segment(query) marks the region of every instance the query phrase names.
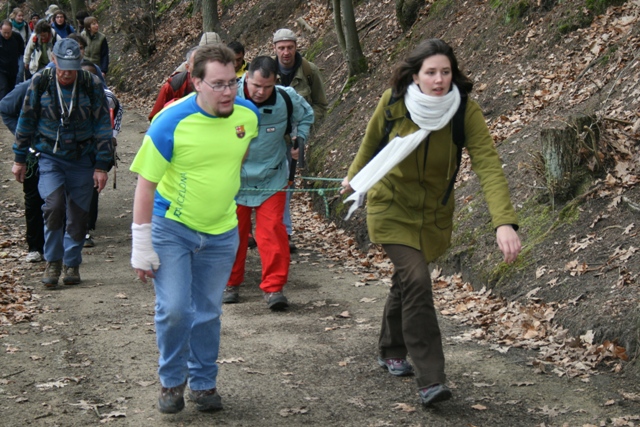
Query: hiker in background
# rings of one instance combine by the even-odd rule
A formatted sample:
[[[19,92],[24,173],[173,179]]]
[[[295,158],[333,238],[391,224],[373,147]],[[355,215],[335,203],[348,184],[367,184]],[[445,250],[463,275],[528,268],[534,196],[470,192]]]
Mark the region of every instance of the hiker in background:
[[[218,34],[214,32],[204,32],[201,37],[199,43],[196,47],[218,44],[222,44],[222,40]],[[174,74],[186,71],[187,61],[184,61],[176,68],[172,74]]]
[[[155,327],[160,355],[158,373],[161,385],[157,408],[161,413],[176,413],[185,408],[184,392],[188,383],[190,399],[199,411],[215,411],[223,408],[217,384],[223,290],[230,274],[238,246],[238,235],[235,196],[240,186],[240,170],[250,142],[258,134],[258,111],[252,104],[236,97],[237,82],[233,65],[234,53],[221,44],[199,48],[194,54],[193,81],[195,92],[179,101],[173,103],[151,123],[130,169],[138,174],[133,210],[131,263],[139,279],[145,282],[152,277],[155,291]]]
[[[292,31],[283,27],[274,33],[273,40],[278,70],[278,76],[277,83],[286,87],[291,87],[309,103],[314,111],[315,123],[319,122],[324,116],[328,105],[320,72],[316,65],[302,57],[297,51],[297,35]],[[287,198],[283,220],[289,237],[290,252],[294,253],[297,249],[292,239],[292,227],[290,209],[291,193],[287,193]],[[304,168],[304,145],[300,145],[299,166]]]
[[[96,70],[98,74],[94,73],[101,81],[105,89],[108,88],[102,72],[99,66],[89,61],[84,58],[84,53],[87,46],[87,42],[85,38],[77,33],[74,33],[70,35],[69,34],[68,38],[74,40],[79,44],[81,52],[83,58],[83,62],[90,62]],[[52,62],[50,65],[53,66]]]
[[[33,33],[35,30],[35,26],[40,19],[40,15],[39,14],[34,12],[34,13],[31,14],[29,24],[30,33]]]
[[[115,161],[115,148],[117,144],[117,137],[121,128],[122,118],[124,111],[119,101],[111,90],[104,86],[104,90],[110,112],[112,132],[112,142],[114,149],[114,163]],[[93,234],[95,230],[98,216],[99,193],[94,186],[90,207],[87,231],[83,247],[90,248],[95,246],[95,242]],[[83,60],[81,64],[83,69],[101,78],[102,74],[96,65],[87,60]]]
[[[227,46],[234,51],[235,55],[234,66],[237,78],[239,79],[243,76],[247,69],[248,64],[245,60],[245,48],[239,41],[235,41],[228,44]]]
[[[55,44],[52,57],[55,67],[35,75],[27,91],[16,129],[16,140],[13,147],[15,158],[12,172],[18,182],[24,183],[27,169],[26,160],[30,146],[39,153],[38,165],[40,174],[38,187],[44,203],[43,208],[45,227],[44,259],[48,262],[41,281],[49,288],[55,288],[64,268],[63,283],[69,285],[81,283],[79,268],[82,261],[82,248],[85,236],[92,191],[95,186],[100,192],[105,186],[113,160],[112,135],[109,114],[102,84],[99,79],[81,69],[81,52],[77,41],[66,38]]]
[[[76,13],[75,17],[77,28],[77,33],[82,33],[85,29],[84,24],[84,20],[91,15],[85,10],[81,10]]]
[[[0,39],[0,100],[15,88],[19,67],[19,59],[24,50],[24,43],[20,35],[13,31],[11,21],[7,20],[3,20],[0,24],[0,30],[1,34]]]
[[[25,78],[27,79],[37,72],[45,68],[51,61],[52,50],[54,46],[60,39],[58,35],[52,29],[50,24],[46,20],[41,20],[36,24],[35,31],[30,37],[24,52],[24,63],[29,64],[27,68],[25,65]]]
[[[85,29],[81,34],[87,41],[84,58],[99,66],[105,78],[108,72],[109,66],[109,52],[108,43],[105,35],[99,31],[99,24],[97,18],[90,16],[85,19],[84,23]]]
[[[428,264],[444,253],[450,244],[454,206],[453,184],[462,153],[454,142],[455,134],[462,131],[473,169],[478,176],[491,214],[498,245],[508,263],[515,261],[521,249],[516,216],[510,200],[509,191],[500,160],[479,105],[472,99],[464,102],[474,83],[459,70],[452,48],[439,38],[423,41],[396,67],[391,80],[391,88],[384,92],[368,125],[363,141],[343,183],[342,193],[353,190],[357,192],[347,199],[360,203],[368,191],[367,222],[370,241],[381,245],[394,265],[392,285],[385,305],[378,345],[378,364],[394,376],[412,375],[414,366],[421,404],[428,405],[448,399],[453,395],[446,385],[445,364],[441,336],[434,305]],[[397,136],[376,155],[389,135]],[[462,124],[453,117],[461,106]],[[413,367],[406,358],[411,357]]]
[[[34,150],[29,150],[25,159],[26,167],[25,177],[23,183],[24,202],[25,206],[26,234],[26,239],[28,250],[25,260],[27,262],[40,262],[43,260],[44,234],[44,225],[42,207],[44,203],[38,191],[39,172],[38,169],[38,161]],[[8,94],[0,101],[0,117],[11,133],[15,135],[16,128],[26,93],[30,85],[30,79],[19,84]]]
[[[75,33],[74,27],[67,21],[67,17],[65,13],[61,10],[57,10],[53,15],[52,28],[60,38],[67,38],[70,34]]]
[[[10,19],[13,27],[13,31],[17,33],[23,38],[23,43],[25,47],[29,40],[29,36],[31,35],[31,30],[28,24],[24,19],[24,13],[22,9],[18,8],[14,8],[10,15]],[[24,82],[24,63],[23,52],[19,58],[18,69],[18,73],[16,79],[16,83]]]
[[[237,95],[254,103],[260,111],[260,130],[258,136],[251,141],[248,154],[242,166],[242,185],[236,197],[240,243],[231,275],[225,291],[223,303],[239,303],[239,286],[244,280],[248,236],[251,228],[251,214],[255,209],[256,221],[254,237],[257,243],[262,265],[261,289],[268,308],[272,310],[281,310],[288,307],[288,301],[282,290],[288,279],[290,256],[286,231],[283,222],[283,213],[287,194],[278,190],[287,188],[289,171],[287,157],[287,150],[294,159],[298,157],[298,149],[289,150],[284,138],[293,126],[297,126],[297,137],[302,145],[307,137],[313,121],[313,110],[306,101],[291,88],[276,87],[276,61],[268,56],[259,56],[252,61],[247,72],[238,85]]]
[[[193,67],[194,52],[199,48],[195,47],[189,50],[185,56],[187,64],[184,71],[172,74],[162,86],[158,95],[155,103],[148,117],[150,122],[168,103],[183,97],[189,94],[194,90],[191,78],[191,71]]]
[[[53,19],[54,13],[60,8],[55,4],[51,4],[45,12],[45,20],[50,23]]]

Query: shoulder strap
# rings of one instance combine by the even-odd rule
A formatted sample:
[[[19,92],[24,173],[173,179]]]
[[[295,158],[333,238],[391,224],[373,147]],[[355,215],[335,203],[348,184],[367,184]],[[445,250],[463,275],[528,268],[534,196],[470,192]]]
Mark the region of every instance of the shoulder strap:
[[[464,119],[466,112],[466,108],[468,95],[464,92],[460,92],[461,98],[460,105],[452,120],[452,139],[457,148],[457,159],[456,157],[457,164],[456,169],[451,179],[446,193],[442,201],[442,205],[446,205],[450,196],[453,191],[457,175],[459,171],[461,163],[463,149],[465,142],[464,123]]]
[[[277,89],[283,98],[286,104],[287,110],[287,124],[286,133],[284,134],[288,135],[291,133],[292,129],[291,117],[293,112],[293,107],[291,99],[288,93],[283,89],[279,87]]]
[[[173,76],[170,81],[170,85],[175,94],[175,92],[177,92],[184,83],[186,79],[187,73],[188,72],[184,71]]]
[[[307,81],[310,87],[314,86],[313,85],[313,72],[310,65],[309,61],[304,58],[302,58],[302,62],[301,66],[303,70],[303,73],[307,79]]]
[[[387,145],[389,141],[389,137],[394,124],[395,120],[391,120],[385,114],[385,124],[384,131],[383,135],[375,152],[374,153],[374,157]],[[388,106],[392,105],[401,98],[396,97],[392,95],[387,105]]]

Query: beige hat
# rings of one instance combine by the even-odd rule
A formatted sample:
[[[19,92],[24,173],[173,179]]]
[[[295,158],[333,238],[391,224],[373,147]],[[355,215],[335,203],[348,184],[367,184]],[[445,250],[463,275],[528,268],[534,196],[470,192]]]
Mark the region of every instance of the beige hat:
[[[213,32],[205,32],[202,36],[199,43],[199,46],[203,46],[207,45],[223,43],[220,37],[217,33]]]
[[[292,41],[297,42],[297,38],[294,32],[293,31],[289,29],[284,28],[278,30],[274,33],[273,40],[274,44],[281,41]]]

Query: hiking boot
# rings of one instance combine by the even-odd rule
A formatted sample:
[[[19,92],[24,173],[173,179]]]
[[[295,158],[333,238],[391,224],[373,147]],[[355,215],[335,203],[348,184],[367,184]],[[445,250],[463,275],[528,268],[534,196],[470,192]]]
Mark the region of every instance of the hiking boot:
[[[217,393],[216,388],[212,388],[214,389],[195,391],[191,390],[189,393],[190,400],[194,402],[198,411],[204,412],[208,412],[215,411],[223,409],[221,400],[221,396]]]
[[[290,254],[292,253],[296,253],[297,251],[297,247],[293,241],[292,240],[291,235],[288,236],[289,244]]]
[[[78,285],[81,281],[79,271],[79,266],[71,267],[65,265],[64,270],[63,283],[66,285]]]
[[[406,359],[402,358],[385,358],[385,359],[378,357],[378,363],[382,368],[386,368],[389,372],[391,374],[395,376],[407,376],[413,374],[413,367]]]
[[[53,288],[57,286],[59,278],[61,274],[62,268],[62,259],[57,261],[47,262],[45,270],[43,276],[41,280],[46,287]]]
[[[95,243],[92,237],[88,232],[85,237],[85,241],[84,242],[83,247],[87,248],[91,248],[95,246]]]
[[[264,293],[264,298],[267,304],[268,308],[274,311],[283,310],[289,307],[287,298],[284,295],[282,291],[277,291],[279,292]]]
[[[442,384],[437,384],[432,386],[419,389],[419,393],[422,405],[428,406],[432,404],[450,399],[452,396],[452,392],[446,385]]]
[[[224,304],[228,304],[239,303],[239,286],[226,286],[224,290],[223,295],[222,301]]]
[[[158,400],[158,409],[160,412],[169,414],[176,413],[182,410],[185,406],[184,397],[184,392],[186,385],[186,381],[185,383],[176,387],[169,388],[161,387],[161,389]]]
[[[40,262],[44,259],[43,258],[41,253],[37,251],[30,251],[25,258],[25,261],[31,263]]]

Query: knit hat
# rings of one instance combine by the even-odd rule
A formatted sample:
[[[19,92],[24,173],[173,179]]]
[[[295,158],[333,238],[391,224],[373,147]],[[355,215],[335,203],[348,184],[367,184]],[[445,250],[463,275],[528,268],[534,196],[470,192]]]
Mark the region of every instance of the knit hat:
[[[45,15],[47,18],[52,15],[55,11],[59,10],[59,7],[55,4],[51,4],[47,10],[46,9]]]
[[[207,45],[223,43],[220,37],[217,33],[213,32],[205,32],[202,36],[199,43],[199,46],[203,46]]]
[[[65,38],[55,44],[52,52],[55,56],[58,70],[80,70],[82,58],[79,45],[74,39]]]
[[[281,41],[292,41],[297,42],[297,38],[295,34],[292,30],[284,28],[277,30],[274,34],[273,38],[273,42],[274,44]]]

